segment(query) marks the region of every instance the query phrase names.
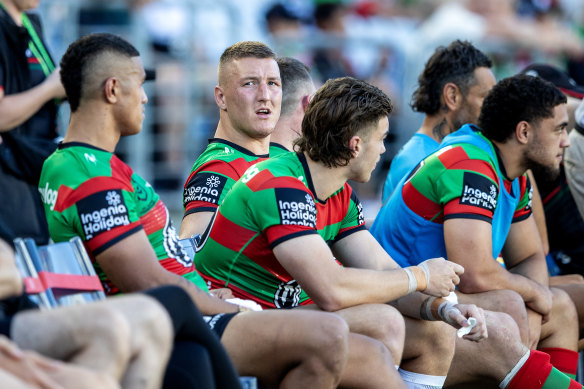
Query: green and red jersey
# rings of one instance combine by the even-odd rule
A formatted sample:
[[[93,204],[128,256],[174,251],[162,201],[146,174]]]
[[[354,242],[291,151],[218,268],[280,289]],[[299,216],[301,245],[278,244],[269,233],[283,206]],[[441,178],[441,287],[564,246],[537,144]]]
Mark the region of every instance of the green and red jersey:
[[[319,234],[327,243],[331,244],[354,232],[364,229],[364,219],[361,204],[350,186],[346,184],[324,201],[317,198],[304,154],[288,153],[252,166],[233,187],[219,208],[208,235],[203,237],[203,247],[195,257],[197,268],[213,288],[229,287],[236,297],[253,300],[267,308],[286,308],[313,303],[302,288],[280,264],[272,251],[278,244],[297,237],[310,234]]]
[[[497,199],[500,188],[498,176],[490,157],[483,150],[476,146],[468,144],[460,144],[453,147],[448,147],[426,158],[412,174],[401,189],[404,201],[410,210],[427,220],[437,223],[441,223],[449,218],[463,217],[480,219],[490,222],[497,204]],[[531,187],[526,173],[519,178],[519,186],[521,193],[521,198],[513,217],[514,222],[522,220],[531,215],[530,191]],[[506,190],[511,191],[512,182],[504,177],[503,182]]]
[[[190,276],[194,269],[192,260],[178,244],[178,237],[170,219],[168,210],[150,184],[133,172],[131,168],[110,152],[83,143],[72,142],[61,145],[44,163],[39,184],[39,190],[43,201],[51,238],[56,242],[66,241],[75,236],[81,237],[108,294],[118,293],[118,289],[107,277],[95,260],[95,256],[125,238],[143,229],[147,235],[161,265],[167,270],[180,275]],[[199,278],[198,285],[204,287],[204,282]]]
[[[497,258],[507,236],[511,224],[528,218],[531,214],[531,186],[526,174],[511,181],[507,179],[502,161],[494,144],[484,137],[475,127],[463,126],[460,130],[446,137],[439,150],[422,160],[402,184],[393,193],[380,210],[370,230],[372,234],[396,262],[403,267],[415,265],[427,259],[440,256],[447,257],[444,239],[443,226],[444,221],[453,218],[462,218],[483,220],[491,224],[491,235],[493,251],[493,258]]]
[[[226,140],[216,138],[211,140],[205,151],[198,157],[193,166],[184,186],[183,197],[184,216],[197,212],[214,212],[221,203],[233,185],[250,166],[260,161],[267,159],[269,155],[257,155],[244,148]]]

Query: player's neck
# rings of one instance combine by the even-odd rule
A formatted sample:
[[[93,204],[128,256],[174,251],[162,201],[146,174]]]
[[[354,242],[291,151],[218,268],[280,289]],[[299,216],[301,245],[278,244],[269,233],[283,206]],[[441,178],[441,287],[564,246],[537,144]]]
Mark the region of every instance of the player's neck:
[[[277,143],[285,147],[289,150],[293,150],[294,142],[300,135],[300,131],[295,131],[293,126],[281,117],[276,126],[276,127],[270,137],[270,143]]]
[[[79,142],[88,144],[108,151],[113,153],[120,138],[120,134],[111,123],[104,119],[104,115],[96,115],[89,112],[79,112],[72,113],[68,129],[63,142]]]
[[[319,162],[316,162],[311,159],[305,154],[312,181],[316,192],[315,195],[319,200],[325,200],[342,187],[347,181],[346,170],[344,167],[330,168]]]
[[[526,167],[522,164],[523,158],[523,153],[516,146],[512,141],[508,141],[505,143],[491,141],[498,149],[500,158],[504,166],[504,170],[506,174],[508,179],[512,180],[522,175],[526,171]]]
[[[257,155],[269,154],[269,146],[270,138],[269,136],[261,138],[252,138],[241,132],[227,125],[220,120],[217,129],[215,133],[215,137],[229,141],[236,144]]]
[[[22,15],[23,11],[18,8],[17,7],[13,2],[14,1],[6,0],[0,0],[1,3],[4,8],[8,14],[18,26],[22,26]]]
[[[422,126],[417,132],[428,136],[440,144],[444,137],[452,132],[450,125],[448,121],[444,115],[435,115],[433,116],[425,115]]]

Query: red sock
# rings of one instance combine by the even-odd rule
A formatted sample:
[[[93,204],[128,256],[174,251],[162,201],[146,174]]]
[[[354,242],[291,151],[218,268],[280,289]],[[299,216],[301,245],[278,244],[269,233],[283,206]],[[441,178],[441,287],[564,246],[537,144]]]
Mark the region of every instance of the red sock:
[[[540,388],[552,370],[552,366],[550,363],[550,357],[548,354],[535,350],[531,350],[529,357],[525,363],[512,379],[506,389],[529,389]]]
[[[577,370],[579,353],[578,352],[562,348],[542,348],[538,350],[547,353],[550,357],[550,363],[559,370],[564,373],[572,377],[572,378],[576,376]]]

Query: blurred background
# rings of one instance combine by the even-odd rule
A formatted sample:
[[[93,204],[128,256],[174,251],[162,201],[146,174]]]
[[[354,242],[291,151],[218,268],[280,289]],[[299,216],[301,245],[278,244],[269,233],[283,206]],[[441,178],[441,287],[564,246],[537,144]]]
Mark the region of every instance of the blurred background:
[[[409,103],[419,73],[437,45],[446,45],[456,38],[469,40],[490,56],[495,65],[493,70],[498,80],[518,72],[532,62],[546,62],[566,70],[577,83],[584,85],[584,0],[290,0],[284,1],[266,0],[42,0],[37,10],[43,21],[46,41],[56,60],[60,59],[70,42],[85,34],[108,31],[122,36],[139,48],[145,68],[156,70],[156,80],[144,85],[149,98],[143,131],[138,136],[121,140],[117,154],[154,186],[172,213],[173,221],[179,225],[182,217],[182,187],[193,163],[214,133],[218,118],[213,92],[216,81],[216,65],[223,50],[233,43],[243,40],[259,40],[268,44],[281,56],[294,56],[310,66],[317,87],[329,78],[348,75],[367,80],[384,90],[392,99],[395,109],[390,121],[390,133],[384,154],[369,183],[354,185],[368,217],[374,217],[380,206],[380,191],[393,156],[421,124],[422,116],[411,111]],[[63,104],[60,114],[60,132],[65,133],[69,116],[67,104]]]

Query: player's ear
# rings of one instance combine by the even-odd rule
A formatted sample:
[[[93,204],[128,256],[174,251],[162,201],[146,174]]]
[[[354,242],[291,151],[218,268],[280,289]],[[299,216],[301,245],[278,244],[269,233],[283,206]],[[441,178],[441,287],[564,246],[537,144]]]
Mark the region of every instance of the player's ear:
[[[104,96],[107,102],[113,104],[117,102],[121,93],[121,88],[120,81],[115,77],[111,77],[106,80],[103,88]]]
[[[515,133],[517,140],[520,144],[527,144],[531,137],[534,129],[533,128],[527,121],[519,121],[516,126]]]
[[[359,154],[361,150],[362,146],[362,140],[358,135],[354,135],[349,141],[349,148],[351,151],[353,155],[353,157],[357,157]]]
[[[455,110],[459,108],[462,101],[462,94],[459,88],[456,84],[450,82],[444,85],[442,96],[444,103],[448,108],[451,111]]]
[[[227,106],[226,105],[224,92],[222,87],[218,85],[216,85],[214,91],[214,95],[216,103],[221,110],[227,110]]]

